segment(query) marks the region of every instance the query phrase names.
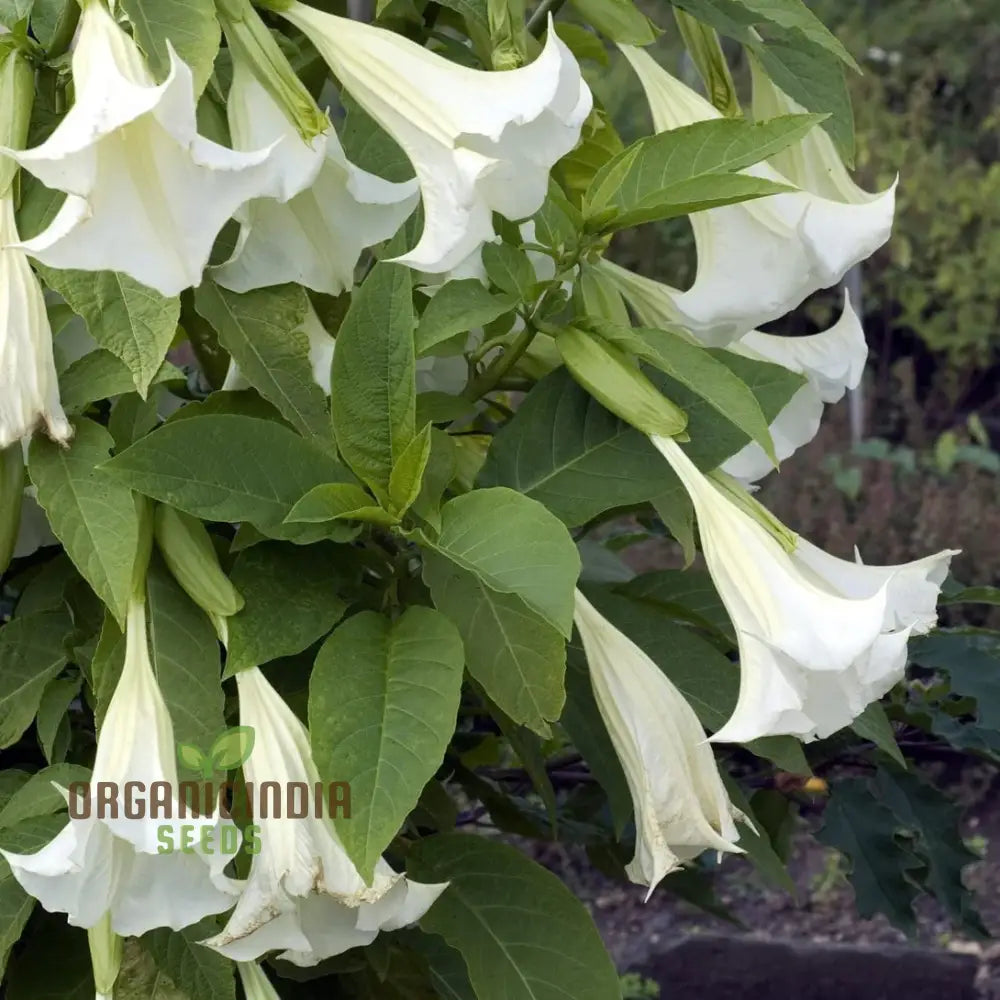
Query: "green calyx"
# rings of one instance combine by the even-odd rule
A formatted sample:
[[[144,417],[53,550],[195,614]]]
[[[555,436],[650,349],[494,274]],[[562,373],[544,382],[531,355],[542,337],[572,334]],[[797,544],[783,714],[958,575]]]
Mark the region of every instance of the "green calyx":
[[[761,504],[736,480],[720,469],[712,470],[708,475],[720,492],[747,514],[759,523],[790,554],[797,548],[798,536],[786,526]]]
[[[297,75],[271,32],[254,9],[250,0],[216,0],[217,12],[234,58],[242,62],[276,102],[295,127],[304,141],[308,142],[331,127],[329,118],[318,106],[312,96]],[[269,9],[280,10],[292,5],[286,4],[284,8],[269,3]]]

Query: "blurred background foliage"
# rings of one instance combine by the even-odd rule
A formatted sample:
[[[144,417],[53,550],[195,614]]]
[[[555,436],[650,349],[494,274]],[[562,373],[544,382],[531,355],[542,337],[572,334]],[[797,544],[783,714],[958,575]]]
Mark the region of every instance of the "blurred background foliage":
[[[856,180],[868,190],[884,189],[900,174],[895,228],[891,242],[863,266],[863,321],[871,352],[863,389],[865,441],[852,444],[846,402],[831,409],[818,438],[765,481],[761,498],[794,528],[837,555],[850,555],[856,544],[867,562],[900,562],[946,546],[965,550],[953,568],[959,580],[1000,583],[1000,513],[996,503],[1000,477],[1000,293],[1000,27],[995,0],[855,0],[815,0],[810,5],[853,54],[865,72],[850,79],[857,123]],[[610,255],[628,267],[682,288],[693,280],[694,248],[689,225],[685,220],[641,228],[619,237]],[[595,89],[627,141],[652,130],[639,83],[621,58],[594,78]],[[773,332],[804,335],[826,327],[836,318],[842,295],[835,289],[812,296],[795,314],[767,328]],[[658,60],[697,87],[696,69],[686,62],[673,18],[654,2],[645,10],[665,31],[654,47]],[[749,105],[749,75],[738,46],[725,45],[745,107]]]

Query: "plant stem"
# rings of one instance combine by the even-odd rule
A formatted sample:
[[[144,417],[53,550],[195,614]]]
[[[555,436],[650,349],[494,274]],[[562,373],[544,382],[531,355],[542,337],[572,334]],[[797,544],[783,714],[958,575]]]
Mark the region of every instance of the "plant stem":
[[[463,393],[464,398],[476,401],[497,387],[498,383],[511,371],[529,347],[538,332],[533,325],[528,325],[502,354],[491,363],[483,373],[471,381]]]

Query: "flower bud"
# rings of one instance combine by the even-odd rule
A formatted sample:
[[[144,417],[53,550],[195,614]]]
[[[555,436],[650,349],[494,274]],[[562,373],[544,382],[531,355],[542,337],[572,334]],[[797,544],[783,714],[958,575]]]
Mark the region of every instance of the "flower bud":
[[[243,607],[244,601],[221,568],[214,546],[201,521],[166,505],[158,505],[155,514],[155,533],[157,544],[173,576],[192,600],[214,619],[234,615]]]
[[[646,434],[671,437],[681,433],[687,425],[687,415],[659,391],[624,352],[589,333],[572,327],[562,330],[555,340],[564,362],[576,381],[607,408]]]
[[[27,139],[34,98],[34,74],[30,64],[20,48],[5,46],[0,51],[0,146],[16,149],[23,149]],[[7,193],[18,169],[17,163],[9,157],[0,156],[0,198]]]
[[[88,931],[92,968],[98,1000],[113,997],[114,986],[121,966],[123,951],[123,939],[112,931],[111,924],[111,914],[109,910],[100,921]]]

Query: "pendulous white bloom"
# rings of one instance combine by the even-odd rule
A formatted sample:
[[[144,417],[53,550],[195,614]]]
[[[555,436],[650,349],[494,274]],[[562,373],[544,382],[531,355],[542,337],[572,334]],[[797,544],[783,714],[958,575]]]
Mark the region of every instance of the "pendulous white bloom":
[[[279,948],[283,959],[306,967],[355,947],[367,945],[382,931],[398,929],[419,920],[447,885],[410,882],[381,859],[376,866],[372,886],[367,886],[341,845],[329,816],[315,816],[311,808],[306,818],[255,816],[260,842],[243,892],[223,931],[203,943],[237,962],[251,961]],[[303,782],[311,790],[320,781],[312,759],[308,731],[256,667],[237,674],[241,724],[254,728],[254,748],[244,767],[245,780],[258,789],[261,782],[277,782],[281,790]]]
[[[26,151],[3,150],[47,186],[69,194],[49,227],[36,237],[16,245],[50,267],[120,271],[169,297],[199,284],[213,244],[223,225],[243,203],[268,191],[273,183],[269,149],[237,153],[198,135],[191,69],[170,49],[171,70],[164,84],[157,86],[134,42],[115,22],[101,0],[85,0],[72,66],[76,100],[65,118],[44,144]]]
[[[723,346],[798,306],[810,293],[837,283],[850,267],[874,253],[890,236],[895,206],[895,184],[885,192],[868,195],[850,182],[850,188],[831,179],[847,174],[833,147],[817,139],[810,146],[797,148],[796,156],[810,165],[787,176],[769,162],[746,167],[745,174],[799,186],[801,190],[695,213],[690,216],[697,250],[697,269],[694,283],[686,292],[663,286],[672,321],[690,330],[710,346]],[[722,116],[709,102],[661,68],[645,51],[625,45],[620,47],[640,78],[652,111],[655,128],[659,132]],[[816,179],[826,169],[829,178],[820,184]]]
[[[744,818],[730,801],[721,780],[714,754],[694,710],[664,673],[635,643],[611,624],[577,590],[574,618],[586,655],[596,701],[623,768],[635,808],[636,852],[626,871],[631,881],[654,889],[664,876],[707,850],[741,853],[735,820]]]
[[[845,291],[845,303],[840,319],[827,330],[809,336],[783,337],[753,331],[731,344],[729,350],[753,359],[767,361],[804,375],[807,380],[769,426],[779,462],[792,455],[798,448],[812,440],[818,431],[825,405],[839,401],[847,390],[857,387],[864,370],[868,350],[861,324]],[[753,482],[767,475],[775,467],[758,442],[751,442],[722,465],[723,470],[744,482]]]
[[[745,742],[767,735],[790,734],[805,740],[825,737],[845,726],[903,676],[908,636],[931,627],[938,591],[953,552],[947,551],[902,566],[870,567],[835,558],[787,532],[777,521],[772,523],[794,546],[791,552],[744,506],[756,506],[746,494],[727,496],[723,487],[701,473],[673,438],[651,438],[678,475],[694,504],[704,556],[710,573],[737,633],[741,668],[740,694],[733,715],[711,739],[723,742]]]
[[[61,406],[53,353],[52,333],[41,289],[23,252],[13,246],[18,240],[12,191],[0,197],[0,450],[28,436],[41,424],[55,441],[66,442],[72,437],[72,429]]]
[[[398,142],[414,166],[423,201],[424,229],[417,247],[397,260],[417,270],[436,273],[452,269],[493,235],[492,211],[517,221],[533,215],[544,203],[551,166],[577,144],[582,124],[591,110],[592,98],[574,58],[551,27],[542,53],[528,66],[504,72],[485,72],[457,65],[390,31],[322,12],[293,0],[279,12],[309,37],[350,95]]]
[[[353,286],[355,266],[363,250],[392,236],[417,205],[417,182],[392,183],[350,164],[332,127],[306,144],[275,101],[240,60],[235,61],[228,111],[234,146],[240,150],[255,150],[278,142],[273,154],[280,181],[274,197],[254,199],[236,215],[243,225],[233,259],[213,270],[216,282],[236,292],[290,282],[302,284],[318,292],[336,295]]]
[[[123,936],[136,936],[165,925],[177,930],[231,907],[238,885],[222,873],[231,855],[222,853],[221,829],[232,822],[205,816],[181,815],[172,724],[154,675],[149,653],[144,602],[133,598],[127,612],[125,664],[100,731],[88,799],[77,798],[71,790],[71,820],[53,840],[34,855],[0,851],[21,886],[51,912],[67,913],[70,925],[93,928],[110,913],[109,930]],[[115,785],[113,808],[101,807],[99,795],[106,782]],[[163,831],[169,827],[172,845],[194,844],[190,849],[163,852]],[[157,807],[162,789],[164,809]],[[212,852],[201,849],[207,841]]]

